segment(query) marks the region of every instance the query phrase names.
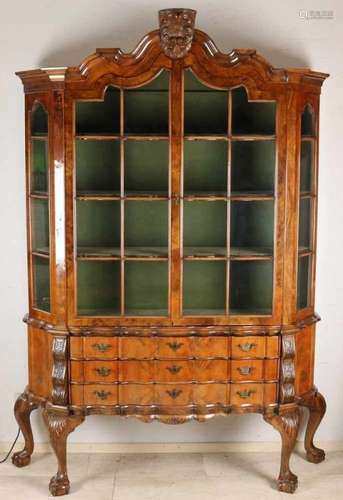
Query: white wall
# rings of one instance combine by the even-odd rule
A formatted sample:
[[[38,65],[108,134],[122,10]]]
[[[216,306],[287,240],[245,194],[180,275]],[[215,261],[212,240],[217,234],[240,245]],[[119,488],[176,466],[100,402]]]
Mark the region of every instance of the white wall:
[[[157,27],[157,12],[160,8],[180,5],[158,0],[33,0],[29,2],[14,0],[1,5],[0,34],[1,65],[0,70],[0,150],[2,154],[0,165],[0,214],[1,242],[0,246],[1,326],[0,372],[1,388],[0,423],[0,441],[10,441],[16,430],[12,407],[15,395],[23,390],[27,379],[26,329],[21,319],[27,308],[27,291],[25,250],[24,167],[24,114],[22,85],[13,72],[43,66],[76,65],[97,47],[120,47],[126,51],[131,50],[145,33]],[[343,5],[340,0],[318,1],[299,1],[235,0],[189,0],[181,6],[198,9],[197,26],[212,35],[221,50],[228,51],[232,48],[255,48],[276,66],[306,66],[332,74],[323,87],[321,113],[319,219],[317,290],[317,309],[324,320],[318,325],[316,383],[327,398],[328,413],[317,435],[322,440],[343,440],[342,416],[343,410],[343,327],[342,208],[343,167],[342,163],[343,65],[342,53],[343,37]],[[191,423],[181,426],[146,425],[134,420],[104,417],[91,417],[69,438],[75,442],[260,441],[279,440],[276,434],[258,415],[215,419],[206,424]],[[299,8],[313,10],[334,10],[334,19],[307,21],[299,18]],[[47,436],[36,411],[33,421],[37,441],[45,441]]]

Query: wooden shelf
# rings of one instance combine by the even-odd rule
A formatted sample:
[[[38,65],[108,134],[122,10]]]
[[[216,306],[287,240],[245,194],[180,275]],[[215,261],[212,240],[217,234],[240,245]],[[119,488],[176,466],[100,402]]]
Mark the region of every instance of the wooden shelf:
[[[154,134],[122,134],[124,135],[116,134],[76,134],[74,139],[87,141],[88,140],[97,140],[101,141],[112,140],[124,140],[122,141],[133,140],[140,141],[142,140],[147,141],[152,140],[150,141],[159,140],[166,140],[166,142],[170,138],[168,134],[160,134],[162,135]]]
[[[49,249],[48,247],[40,247],[42,248],[37,248],[33,250],[32,251],[32,255],[39,256],[37,257],[47,258],[47,260],[50,256]]]
[[[273,257],[271,248],[253,248],[231,247],[229,257],[227,257],[227,251],[226,247],[184,247],[183,252],[184,260],[225,260],[228,258],[231,260],[271,260]]]
[[[36,199],[48,199],[49,197],[48,193],[43,191],[33,191],[32,193],[31,191],[30,197]]]
[[[168,247],[126,247],[124,250],[123,260],[168,260]],[[122,258],[121,253],[121,249],[118,247],[87,247],[83,246],[78,248],[77,253],[77,258],[81,260],[119,260]]]
[[[230,259],[233,260],[271,260],[273,257],[273,249],[268,247],[231,247],[230,252]]]
[[[164,191],[154,191],[148,192],[132,191],[128,190],[127,192],[126,190],[123,198],[129,200],[167,200],[169,199],[168,194],[168,192]]]

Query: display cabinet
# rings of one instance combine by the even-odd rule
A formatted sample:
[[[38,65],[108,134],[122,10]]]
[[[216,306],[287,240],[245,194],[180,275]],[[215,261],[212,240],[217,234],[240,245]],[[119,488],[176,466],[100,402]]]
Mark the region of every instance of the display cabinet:
[[[237,49],[223,55],[206,34],[194,28],[195,12],[186,8],[160,11],[160,29],[147,34],[132,53],[126,54],[119,49],[99,49],[76,67],[40,69],[18,73],[25,88],[28,239],[29,312],[25,320],[28,325],[29,357],[29,386],[15,404],[15,415],[25,438],[25,448],[12,456],[15,466],[28,465],[33,449],[30,412],[41,406],[58,463],[58,471],[49,484],[52,495],[69,493],[69,481],[66,469],[66,443],[68,434],[90,414],[133,416],[147,422],[154,420],[174,424],[233,413],[259,412],[282,436],[282,457],[278,486],[281,491],[294,492],[298,482],[288,465],[298,432],[300,406],[310,409],[305,441],[307,460],[320,463],[325,453],[313,445],[313,437],[325,411],[325,402],[313,383],[316,315],[314,309],[319,101],[321,84],[328,75],[306,69],[276,69],[253,50]]]

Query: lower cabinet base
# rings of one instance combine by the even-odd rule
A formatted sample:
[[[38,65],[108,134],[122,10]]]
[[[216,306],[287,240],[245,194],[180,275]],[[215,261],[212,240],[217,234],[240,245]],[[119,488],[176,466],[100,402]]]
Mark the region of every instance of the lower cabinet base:
[[[153,408],[149,407],[128,405],[124,406],[109,406],[67,407],[55,406],[45,399],[37,396],[27,390],[19,397],[15,404],[14,411],[16,419],[26,442],[22,450],[13,454],[12,461],[15,466],[20,467],[28,465],[34,448],[34,443],[30,421],[30,415],[33,410],[42,407],[44,421],[49,432],[50,440],[58,462],[58,469],[56,475],[51,479],[49,487],[51,495],[58,496],[69,494],[70,484],[67,472],[67,454],[66,449],[68,435],[79,425],[84,421],[86,415],[91,413],[135,416],[147,422],[157,419],[165,423],[172,424],[183,423],[190,419],[205,421],[216,415],[224,415],[233,412],[238,413],[257,412],[262,413],[265,421],[270,424],[280,433],[282,445],[280,473],[277,482],[279,491],[292,493],[296,490],[298,483],[297,476],[291,472],[289,464],[291,454],[294,448],[299,429],[300,415],[300,407],[306,407],[309,411],[309,418],[306,431],[305,440],[306,457],[309,462],[318,463],[324,460],[325,452],[314,445],[314,435],[325,413],[326,407],[324,398],[315,388],[309,392],[295,399],[294,403],[285,405],[271,405],[259,408],[255,405],[227,406],[214,405],[208,406],[195,406],[197,405],[174,407],[162,406]]]

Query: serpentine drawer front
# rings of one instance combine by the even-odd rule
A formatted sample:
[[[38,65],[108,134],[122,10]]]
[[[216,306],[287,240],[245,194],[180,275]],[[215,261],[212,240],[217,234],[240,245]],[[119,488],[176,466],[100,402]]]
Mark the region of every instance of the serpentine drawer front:
[[[146,423],[155,420],[168,424],[180,424],[192,420],[203,422],[220,415],[258,413],[282,435],[282,465],[278,483],[279,491],[294,492],[298,480],[289,468],[289,459],[297,438],[300,406],[307,406],[311,412],[305,440],[306,458],[315,463],[324,459],[324,452],[313,445],[313,436],[325,411],[325,401],[314,386],[315,334],[314,286],[316,250],[319,106],[321,85],[328,75],[306,69],[276,69],[253,49],[235,49],[224,55],[206,33],[195,28],[195,10],[169,9],[159,12],[159,29],[149,32],[133,52],[124,54],[120,49],[98,49],[74,67],[48,68],[18,72],[25,90],[25,116],[29,306],[28,316],[29,374],[28,387],[15,403],[15,414],[26,442],[23,450],[12,455],[15,466],[28,466],[34,445],[28,416],[33,409],[41,407],[59,467],[49,486],[52,495],[68,494],[70,486],[65,466],[67,436],[90,414],[135,417]]]

